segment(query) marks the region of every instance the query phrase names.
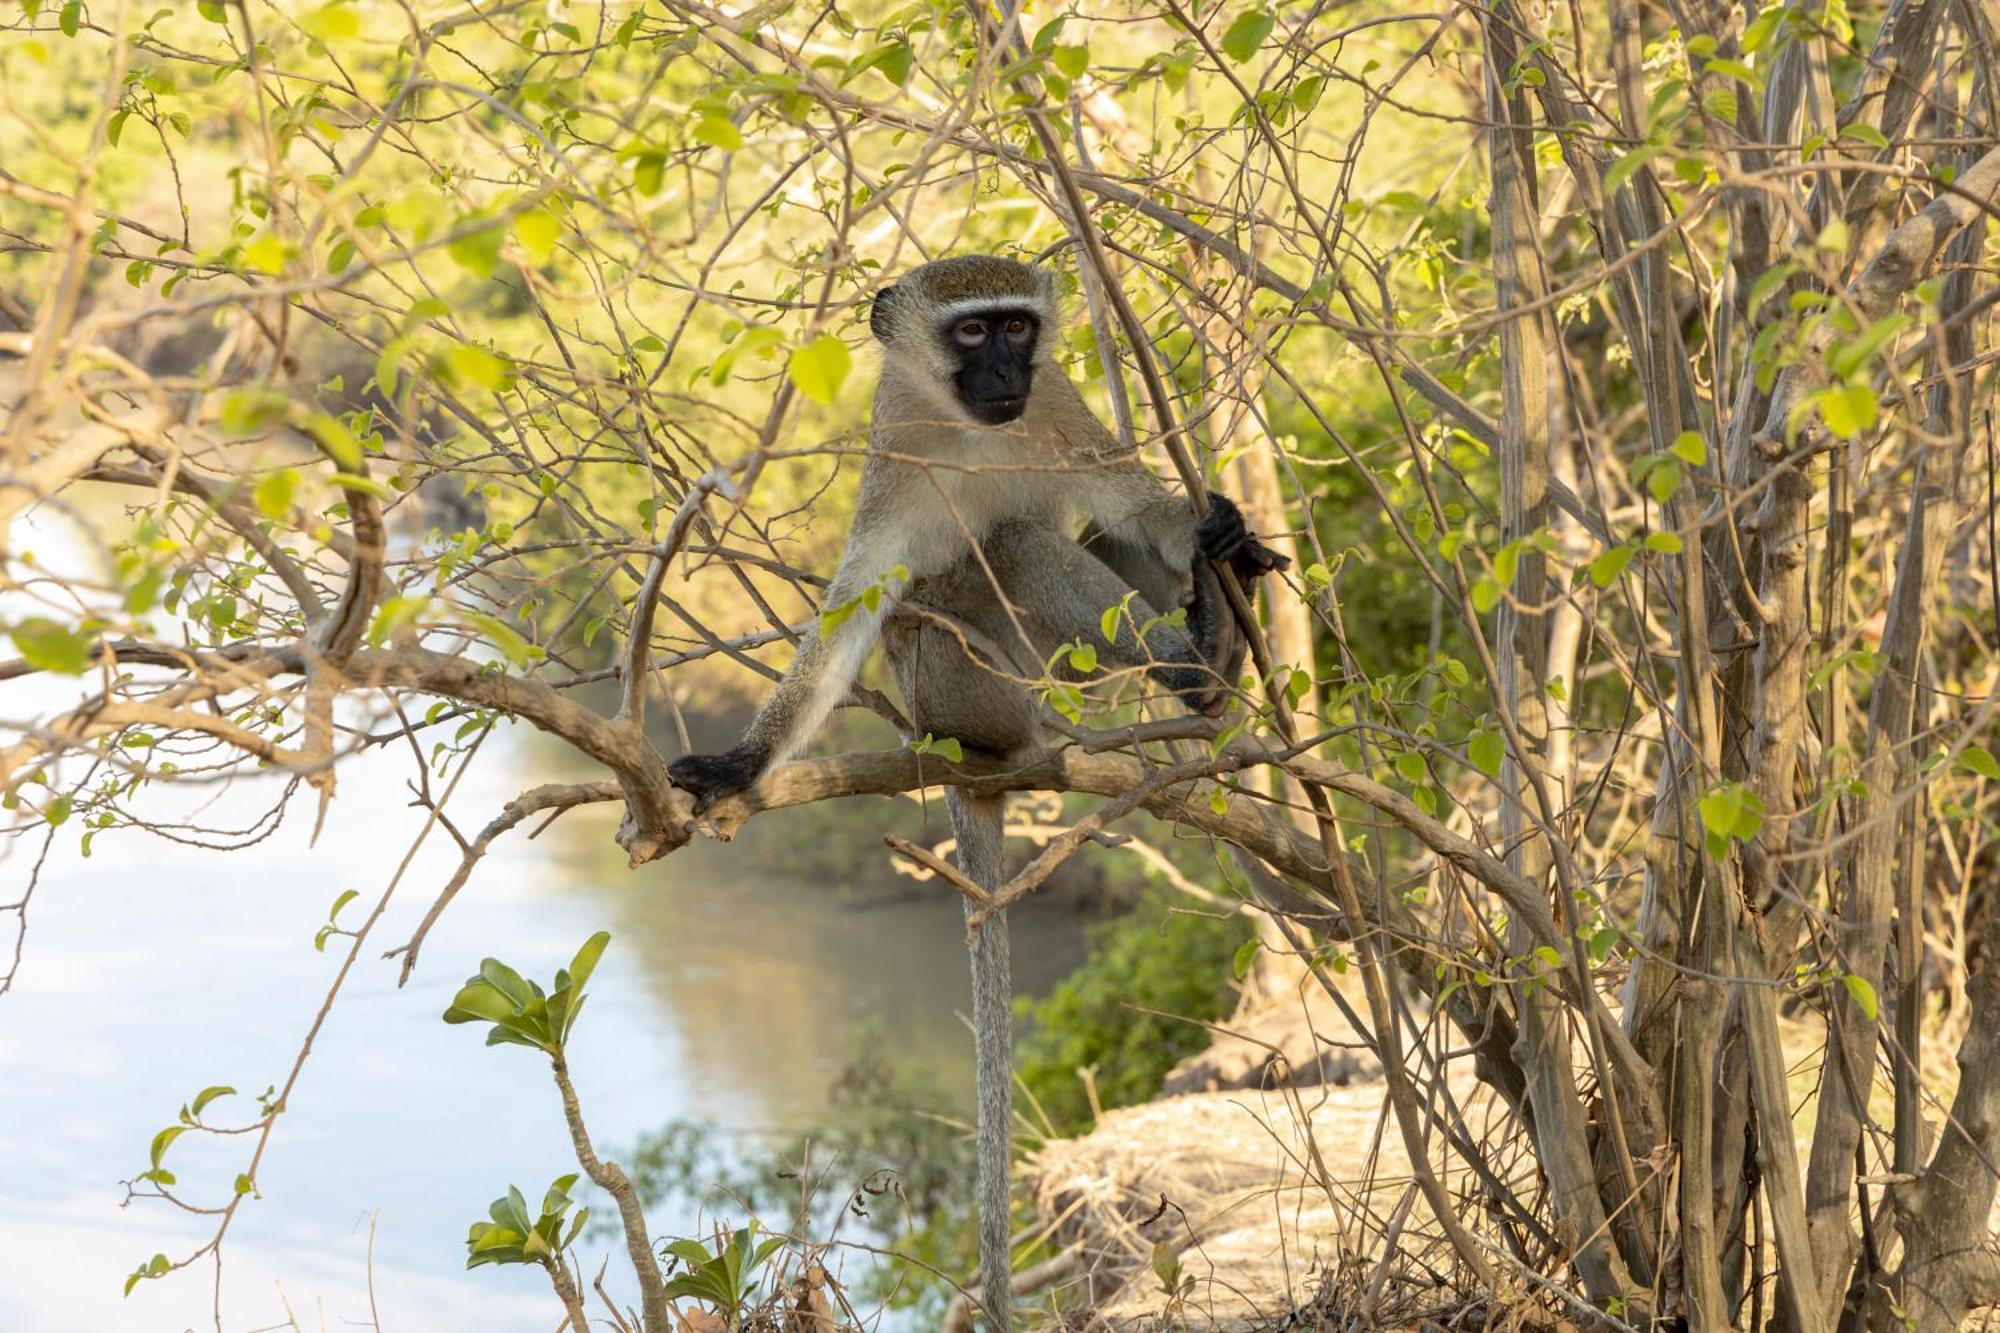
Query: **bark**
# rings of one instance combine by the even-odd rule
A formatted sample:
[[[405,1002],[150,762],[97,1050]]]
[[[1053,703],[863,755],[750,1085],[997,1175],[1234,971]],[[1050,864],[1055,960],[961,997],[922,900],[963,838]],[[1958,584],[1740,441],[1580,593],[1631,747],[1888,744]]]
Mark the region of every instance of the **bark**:
[[[1988,963],[1972,981],[1972,1021],[1957,1053],[1961,1079],[1937,1148],[1920,1182],[1895,1198],[1906,1238],[1906,1256],[1897,1280],[1903,1309],[1919,1333],[1952,1333],[1975,1306],[2000,1301],[2000,1258],[1996,1258],[1988,1226],[1996,1192],[1996,1152],[2000,1152],[2000,967],[1994,966],[1996,940],[1988,939]]]
[[[1903,788],[1910,762],[1906,747],[1914,716],[1916,675],[1925,611],[1942,565],[1944,543],[1956,520],[1958,450],[1923,459],[1905,530],[1883,643],[1886,662],[1870,707],[1869,754],[1861,774],[1872,799],[1867,812],[1856,811],[1862,829],[1839,908],[1838,929],[1842,966],[1880,996],[1889,937],[1896,830],[1894,807],[1883,808],[1884,797]],[[1858,1244],[1850,1219],[1853,1165],[1873,1080],[1878,1018],[1845,992],[1833,998],[1829,1064],[1816,1119],[1809,1173],[1809,1205],[1814,1280],[1826,1300],[1841,1298]],[[1948,241],[2000,190],[2000,150],[1993,150],[1962,176],[1958,192],[1943,193],[1893,233],[1848,290],[1848,299],[1865,321],[1879,318],[1931,270]],[[1801,679],[1766,677],[1764,684],[1773,696],[1759,734],[1773,746],[1798,743],[1779,729],[1803,686]],[[1808,386],[1788,375],[1774,401],[1771,420],[1779,423]],[[1799,381],[1815,374],[1834,335],[1829,329],[1799,368]],[[1781,855],[1789,846],[1789,834],[1768,819],[1766,851]],[[1770,769],[1791,775],[1773,754]]]

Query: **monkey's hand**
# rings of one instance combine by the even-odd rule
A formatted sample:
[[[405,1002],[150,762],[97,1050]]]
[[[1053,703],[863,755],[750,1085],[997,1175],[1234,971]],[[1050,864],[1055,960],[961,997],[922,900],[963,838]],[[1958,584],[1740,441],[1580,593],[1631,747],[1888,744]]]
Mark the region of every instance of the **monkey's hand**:
[[[1202,558],[1231,569],[1239,580],[1246,584],[1266,574],[1290,567],[1290,559],[1258,541],[1249,531],[1238,505],[1219,492],[1210,492],[1208,509],[1197,522],[1194,533],[1197,552]]]
[[[682,757],[669,765],[668,771],[672,784],[693,795],[695,814],[703,813],[719,800],[742,791],[755,783],[768,763],[769,754],[758,746],[740,744],[723,754],[693,754]]]

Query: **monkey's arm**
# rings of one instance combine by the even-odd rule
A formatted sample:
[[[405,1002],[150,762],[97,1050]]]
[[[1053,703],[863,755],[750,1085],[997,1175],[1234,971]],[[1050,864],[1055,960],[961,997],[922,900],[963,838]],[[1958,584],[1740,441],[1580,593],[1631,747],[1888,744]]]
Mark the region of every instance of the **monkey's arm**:
[[[1193,711],[1217,712],[1247,650],[1247,643],[1220,586],[1215,567],[1226,564],[1247,587],[1256,578],[1289,565],[1287,558],[1252,538],[1236,505],[1220,492],[1211,492],[1209,508],[1197,522],[1184,498],[1173,493],[1136,458],[1128,458],[1100,468],[1085,491],[1093,517],[1081,540],[1084,546],[1160,611],[1186,610],[1186,631],[1196,659],[1207,666],[1198,682],[1189,682],[1186,669],[1162,674]],[[1158,660],[1186,659],[1149,637],[1148,645]]]
[[[734,748],[720,754],[690,754],[668,765],[672,783],[694,795],[697,814],[724,797],[752,786],[767,768],[788,758],[811,741],[833,709],[843,700],[880,635],[881,618],[904,593],[904,550],[890,539],[873,530],[870,478],[865,473],[857,517],[840,565],[827,590],[820,619],[803,637],[793,660]],[[838,621],[821,632],[829,617]]]

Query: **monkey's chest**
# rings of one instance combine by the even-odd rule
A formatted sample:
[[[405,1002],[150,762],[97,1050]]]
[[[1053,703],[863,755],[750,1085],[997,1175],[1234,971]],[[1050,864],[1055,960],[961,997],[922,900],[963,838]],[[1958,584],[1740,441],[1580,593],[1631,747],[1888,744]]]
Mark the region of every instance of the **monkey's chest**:
[[[1034,457],[1019,450],[1000,450],[973,446],[930,469],[919,538],[918,563],[934,572],[951,566],[970,549],[970,542],[984,540],[1000,524],[1017,519],[1063,526],[1074,507],[1070,499],[1072,488],[1059,470],[1037,465]]]

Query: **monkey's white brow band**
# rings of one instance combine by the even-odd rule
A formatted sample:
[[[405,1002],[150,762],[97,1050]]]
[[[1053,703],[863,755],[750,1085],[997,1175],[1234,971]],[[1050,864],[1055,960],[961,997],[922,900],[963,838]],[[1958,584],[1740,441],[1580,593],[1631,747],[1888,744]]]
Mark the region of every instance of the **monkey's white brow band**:
[[[1031,308],[1045,314],[1049,309],[1048,304],[1042,297],[1031,295],[969,298],[944,304],[940,309],[947,320],[987,311]]]

